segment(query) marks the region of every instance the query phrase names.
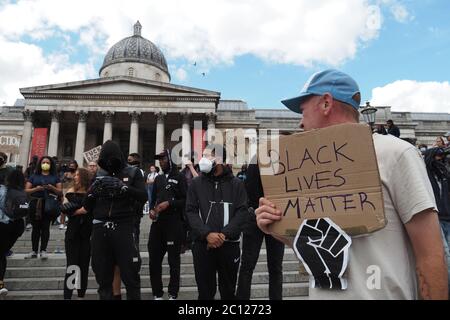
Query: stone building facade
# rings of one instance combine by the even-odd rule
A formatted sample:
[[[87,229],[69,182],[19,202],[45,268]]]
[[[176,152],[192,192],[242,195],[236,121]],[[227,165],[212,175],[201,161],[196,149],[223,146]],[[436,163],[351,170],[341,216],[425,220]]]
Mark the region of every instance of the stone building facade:
[[[34,128],[48,128],[47,146],[46,153],[64,160],[76,159],[79,163],[83,163],[83,152],[99,145],[109,139],[116,141],[125,153],[137,152],[141,154],[145,162],[151,161],[154,154],[179,142],[173,140],[172,133],[178,129],[184,154],[192,150],[193,129],[211,130],[215,129],[223,131],[240,128],[249,129],[276,129],[282,132],[299,132],[299,123],[301,116],[286,109],[250,109],[245,102],[240,100],[221,100],[218,92],[183,86],[170,83],[171,78],[164,55],[153,43],[141,36],[141,26],[138,21],[134,27],[134,34],[118,42],[107,53],[97,79],[31,87],[19,89],[25,99],[18,100],[14,106],[2,106],[0,115],[0,149],[5,148],[1,143],[7,141],[15,146],[8,145],[9,162],[27,166],[30,156],[30,149]],[[401,129],[401,137],[431,145],[436,137],[450,130],[450,113],[426,113],[392,112],[390,106],[377,106],[376,123],[384,124],[390,118]]]

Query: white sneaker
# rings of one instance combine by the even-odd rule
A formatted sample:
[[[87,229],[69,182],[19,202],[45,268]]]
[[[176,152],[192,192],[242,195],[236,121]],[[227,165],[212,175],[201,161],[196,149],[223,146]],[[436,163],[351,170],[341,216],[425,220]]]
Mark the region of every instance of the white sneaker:
[[[3,283],[1,283],[0,286],[0,297],[2,296],[6,296],[8,294],[8,290],[5,288]]]
[[[164,300],[163,297],[160,297],[154,296],[154,300]]]
[[[60,224],[59,227],[60,230],[64,230],[64,224]]]
[[[48,259],[48,255],[46,251],[41,251],[40,256],[41,260],[46,260]]]
[[[26,231],[28,231],[32,229],[32,226],[29,222],[26,226]]]
[[[37,253],[33,251],[31,252],[25,256],[25,259],[32,259],[37,258]]]
[[[176,297],[169,295],[169,299],[167,300],[177,300],[177,297]]]

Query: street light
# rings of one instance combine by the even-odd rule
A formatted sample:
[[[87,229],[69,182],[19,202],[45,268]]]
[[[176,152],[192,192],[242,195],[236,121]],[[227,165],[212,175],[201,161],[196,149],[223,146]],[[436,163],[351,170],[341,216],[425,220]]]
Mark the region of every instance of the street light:
[[[377,112],[377,108],[370,106],[369,100],[368,102],[367,100],[366,105],[361,111],[362,114],[365,122],[369,124],[372,130],[373,130],[373,126],[375,122],[376,112]]]

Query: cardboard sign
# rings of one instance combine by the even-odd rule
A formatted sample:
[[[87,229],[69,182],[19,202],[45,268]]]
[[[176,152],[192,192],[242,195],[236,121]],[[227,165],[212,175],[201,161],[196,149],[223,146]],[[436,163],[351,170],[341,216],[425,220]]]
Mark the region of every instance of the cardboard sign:
[[[101,145],[98,146],[83,153],[85,159],[87,163],[92,162],[90,161],[96,162],[98,161],[101,149]]]
[[[371,131],[367,125],[359,124],[343,124],[293,135],[280,137],[278,155],[276,150],[269,151],[273,159],[271,163],[266,165],[260,164],[263,169],[273,168],[272,175],[261,175],[265,197],[276,204],[284,216],[282,220],[273,224],[271,231],[277,235],[293,239],[304,219],[315,219],[328,217],[350,235],[357,235],[370,233],[383,228],[386,224],[381,184]]]

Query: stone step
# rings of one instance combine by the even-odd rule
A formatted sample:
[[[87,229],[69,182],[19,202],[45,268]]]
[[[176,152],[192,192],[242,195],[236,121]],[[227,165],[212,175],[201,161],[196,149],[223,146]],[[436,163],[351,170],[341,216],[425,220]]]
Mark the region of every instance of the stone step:
[[[47,252],[50,253],[55,253],[59,252],[64,253],[65,249],[64,242],[59,243],[61,244],[52,243],[54,244],[49,244],[47,247]],[[30,252],[31,252],[32,248],[31,247],[31,242],[25,246],[21,247],[20,246],[18,247],[14,246],[12,250],[14,254],[26,254]],[[140,244],[139,249],[141,252],[145,252],[149,249],[147,249],[147,244]]]
[[[8,267],[5,275],[5,279],[16,278],[24,279],[31,278],[48,278],[52,277],[59,278],[64,277],[66,271],[66,267],[47,267],[43,266],[39,267]],[[297,261],[283,261],[283,271],[298,271],[303,272],[304,268],[300,266]],[[194,269],[193,264],[181,264],[181,274],[194,274]],[[254,272],[268,272],[267,266],[267,262],[258,262]],[[147,264],[141,266],[140,274],[143,276],[145,275],[149,275],[149,265]],[[169,275],[169,266],[165,263],[163,266],[163,275]],[[95,276],[91,268],[90,268],[89,276]]]
[[[50,278],[8,278],[6,282],[8,290],[12,291],[35,290],[62,290],[64,287],[64,278],[62,277],[56,278],[52,277]],[[291,283],[304,282],[308,281],[308,278],[297,271],[285,271],[283,274],[283,283]],[[195,276],[192,274],[182,274],[180,281],[180,286],[182,287],[189,286],[187,287],[196,286]],[[267,272],[257,272],[253,274],[252,283],[259,284],[268,284],[269,280]],[[150,286],[150,278],[147,274],[146,276],[141,276],[141,285],[144,289]],[[88,288],[93,289],[98,288],[98,285],[94,277],[89,277],[88,284]],[[169,275],[163,275],[162,278],[164,286],[167,287],[169,282]]]
[[[26,291],[10,291],[6,297],[6,300],[63,300],[62,290],[50,290],[40,291],[28,290]],[[308,282],[303,282],[301,283],[283,283],[283,299],[289,299],[308,296]],[[268,291],[268,284],[253,284],[251,290],[251,299],[265,299],[269,296]],[[198,294],[196,285],[189,287],[180,287],[179,300],[193,300],[197,299]],[[87,289],[85,300],[98,300],[97,290],[95,289]],[[141,288],[142,295],[142,299],[147,300],[153,299],[150,288]],[[122,290],[122,298],[126,297],[124,288]],[[221,298],[217,292],[216,299]]]
[[[24,259],[25,254],[14,254],[12,257],[8,258],[8,268],[11,267],[66,267],[66,258],[65,254],[57,254],[49,253],[49,259],[43,261],[39,259]],[[284,261],[296,261],[300,263],[291,248],[286,248],[284,255]],[[191,251],[187,251],[187,252],[181,255],[181,263],[184,264],[192,263],[192,255]],[[258,261],[263,262],[267,261],[266,249],[261,249],[260,255]],[[148,265],[148,252],[141,252],[141,256],[143,265]],[[163,264],[167,264],[167,254],[163,260]]]

